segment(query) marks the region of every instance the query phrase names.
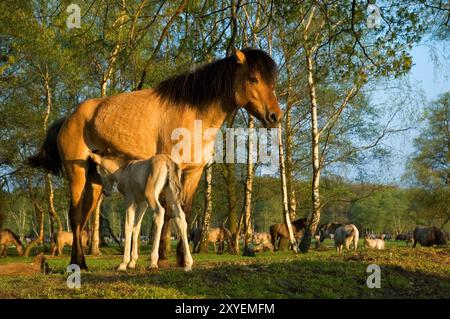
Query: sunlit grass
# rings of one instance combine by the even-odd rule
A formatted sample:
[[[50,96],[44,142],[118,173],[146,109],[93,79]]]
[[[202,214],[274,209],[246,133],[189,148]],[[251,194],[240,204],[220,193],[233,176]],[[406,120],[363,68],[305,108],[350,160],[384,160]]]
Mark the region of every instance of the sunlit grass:
[[[388,242],[386,251],[365,251],[361,241],[359,251],[337,255],[332,246],[332,241],[327,240],[319,251],[312,249],[309,253],[296,255],[292,251],[259,253],[254,257],[233,256],[226,253],[219,255],[211,253],[194,254],[194,271],[187,273],[175,266],[174,243],[169,258],[170,267],[154,273],[147,271],[149,251],[148,245],[142,245],[137,269],[122,273],[114,269],[121,261],[120,250],[114,247],[102,248],[102,256],[97,257],[87,256],[89,272],[82,272],[82,289],[69,289],[66,284],[66,267],[69,262],[70,249],[65,249],[65,257],[48,258],[48,264],[53,269],[53,274],[28,277],[0,276],[0,297],[11,298],[450,298],[450,251],[449,247],[439,248],[410,248],[403,243]],[[366,283],[367,276],[366,269],[369,264],[378,264],[381,268],[381,289],[368,289]],[[0,264],[15,262],[31,262],[33,258],[11,257],[0,259]]]

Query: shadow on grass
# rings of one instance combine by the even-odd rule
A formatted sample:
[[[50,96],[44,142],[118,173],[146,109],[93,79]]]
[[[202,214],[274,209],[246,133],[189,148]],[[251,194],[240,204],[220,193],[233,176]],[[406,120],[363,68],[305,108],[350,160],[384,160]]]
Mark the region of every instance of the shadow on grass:
[[[217,265],[213,267],[195,269],[187,274],[180,269],[173,269],[161,270],[157,273],[149,273],[142,269],[123,273],[102,274],[96,273],[87,273],[83,279],[86,286],[111,288],[119,284],[127,283],[134,297],[139,295],[140,287],[156,286],[160,289],[175,289],[188,298],[339,298],[450,298],[450,278],[443,275],[429,274],[418,271],[406,270],[400,266],[390,265],[381,265],[381,289],[369,289],[366,284],[367,276],[366,270],[368,263],[342,259],[333,261],[299,260],[285,262],[255,263],[244,265]]]

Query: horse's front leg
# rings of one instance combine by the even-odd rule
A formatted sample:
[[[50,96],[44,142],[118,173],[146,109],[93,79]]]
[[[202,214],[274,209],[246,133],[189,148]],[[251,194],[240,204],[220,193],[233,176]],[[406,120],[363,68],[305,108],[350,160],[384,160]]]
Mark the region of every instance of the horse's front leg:
[[[153,221],[154,219],[154,235],[151,255],[150,258],[150,268],[153,269],[157,269],[158,267],[159,247],[162,231],[164,220],[165,209],[158,203],[157,202],[157,206],[154,210]]]
[[[137,205],[134,201],[127,201],[127,207],[125,223],[125,241],[123,259],[122,263],[118,266],[118,270],[125,271],[127,268],[128,263],[130,262],[131,244],[132,235],[135,217],[135,213]]]
[[[148,203],[144,202],[139,205],[135,218],[132,237],[133,239],[132,245],[131,260],[128,265],[128,268],[133,269],[135,268],[138,258],[139,250],[138,246],[139,244],[139,240],[141,225],[144,216],[148,205],[146,204]]]

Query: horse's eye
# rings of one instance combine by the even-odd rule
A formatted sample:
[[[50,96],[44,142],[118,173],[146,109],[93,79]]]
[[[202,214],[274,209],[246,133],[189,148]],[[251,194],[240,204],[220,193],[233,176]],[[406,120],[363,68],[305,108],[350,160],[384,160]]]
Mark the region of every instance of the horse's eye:
[[[249,81],[253,83],[258,83],[258,79],[255,77],[251,77],[250,76]]]

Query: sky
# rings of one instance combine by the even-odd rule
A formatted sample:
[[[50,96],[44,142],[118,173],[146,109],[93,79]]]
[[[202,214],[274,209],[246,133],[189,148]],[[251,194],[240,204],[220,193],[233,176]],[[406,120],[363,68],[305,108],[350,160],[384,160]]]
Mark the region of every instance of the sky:
[[[383,167],[378,169],[380,181],[402,185],[401,178],[405,171],[405,165],[407,160],[414,151],[413,142],[414,138],[419,133],[418,129],[418,124],[411,120],[406,118],[409,110],[417,113],[418,115],[425,105],[438,98],[440,94],[450,90],[450,55],[448,52],[449,47],[441,43],[437,49],[433,49],[425,43],[421,43],[412,49],[411,53],[413,58],[413,66],[408,76],[400,80],[400,86],[409,86],[410,90],[403,88],[399,89],[395,84],[393,89],[380,90],[372,96],[372,100],[384,105],[388,108],[399,101],[405,103],[401,107],[405,112],[401,111],[393,122],[393,126],[399,128],[403,126],[408,122],[408,126],[413,128],[405,132],[388,137],[383,143],[390,148],[393,154],[392,161]],[[404,95],[401,99],[398,95]]]

